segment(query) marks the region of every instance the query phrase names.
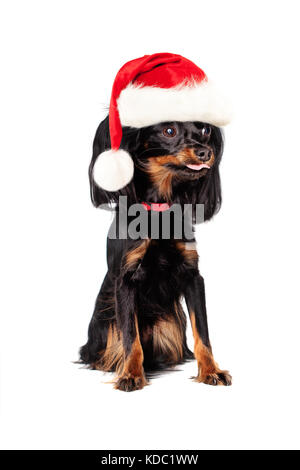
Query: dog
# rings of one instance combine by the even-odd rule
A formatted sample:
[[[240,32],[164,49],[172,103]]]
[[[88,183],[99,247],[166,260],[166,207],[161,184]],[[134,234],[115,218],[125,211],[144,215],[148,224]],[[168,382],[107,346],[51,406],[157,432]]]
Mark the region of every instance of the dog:
[[[204,280],[198,269],[198,256],[194,237],[188,239],[183,235],[180,240],[174,236],[174,217],[171,221],[170,235],[167,239],[161,236],[161,230],[156,238],[151,238],[150,229],[147,237],[107,238],[107,256],[108,270],[97,298],[93,315],[89,326],[87,343],[80,349],[80,361],[93,369],[116,373],[115,388],[127,392],[138,390],[148,384],[149,374],[154,371],[160,371],[195,358],[198,368],[194,381],[211,385],[231,385],[232,380],[229,372],[220,369],[213,356],[208,329],[206,309]],[[109,203],[115,206],[115,224],[118,218],[120,196],[126,196],[129,206],[136,203],[143,204],[144,211],[150,219],[154,209],[162,204],[170,211],[175,204],[184,209],[185,204],[192,205],[193,215],[190,226],[196,222],[194,209],[198,205],[204,206],[204,220],[209,220],[219,211],[221,204],[221,190],[219,168],[223,150],[223,136],[221,128],[202,121],[172,122],[161,122],[157,124],[138,128],[123,126],[120,148],[130,153],[134,163],[134,174],[131,182],[118,191],[107,191],[97,185],[93,177],[95,163],[99,154],[111,148],[108,116],[98,126],[93,145],[93,154],[89,169],[91,200],[96,207]],[[194,354],[188,349],[186,338],[186,316],[180,303],[185,298],[194,338]],[[122,230],[128,232],[130,216]]]

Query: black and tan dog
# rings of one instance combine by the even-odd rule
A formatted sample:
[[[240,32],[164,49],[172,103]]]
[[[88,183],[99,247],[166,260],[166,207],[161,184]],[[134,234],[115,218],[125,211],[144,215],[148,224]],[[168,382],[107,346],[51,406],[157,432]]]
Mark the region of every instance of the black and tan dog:
[[[194,240],[178,239],[170,235],[169,240],[161,237],[151,238],[149,228],[149,237],[135,240],[130,237],[119,239],[108,239],[107,250],[108,271],[96,301],[94,313],[89,326],[88,341],[80,350],[81,361],[95,369],[117,372],[115,387],[120,390],[131,391],[143,388],[147,383],[146,372],[161,370],[195,357],[199,366],[195,381],[213,385],[231,385],[231,377],[228,372],[220,369],[214,359],[209,338],[206,311],[204,281],[198,270],[198,257]],[[200,122],[166,122],[142,128],[122,127],[123,135],[120,147],[130,153],[134,162],[134,178],[125,188],[114,192],[105,191],[96,185],[93,178],[93,170],[97,156],[110,147],[109,121],[107,117],[100,125],[95,136],[90,172],[91,197],[95,206],[109,202],[116,203],[116,219],[118,215],[119,195],[127,196],[129,205],[136,203],[165,203],[169,205],[204,204],[204,217],[207,221],[219,210],[221,203],[219,168],[223,147],[222,131],[218,127]],[[183,297],[186,301],[194,337],[194,356],[188,348],[186,341],[186,318],[180,302]]]

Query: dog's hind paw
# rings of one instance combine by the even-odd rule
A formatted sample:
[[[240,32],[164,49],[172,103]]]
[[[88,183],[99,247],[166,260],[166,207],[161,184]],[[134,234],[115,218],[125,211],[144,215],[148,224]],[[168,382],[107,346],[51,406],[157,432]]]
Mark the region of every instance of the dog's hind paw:
[[[215,386],[230,386],[232,383],[232,378],[228,371],[216,371],[216,372],[205,375],[200,375],[194,378],[195,381],[202,383]]]
[[[138,377],[130,376],[122,376],[117,379],[114,388],[122,391],[129,392],[142,389],[146,384],[147,386],[147,382],[144,376],[136,376]]]

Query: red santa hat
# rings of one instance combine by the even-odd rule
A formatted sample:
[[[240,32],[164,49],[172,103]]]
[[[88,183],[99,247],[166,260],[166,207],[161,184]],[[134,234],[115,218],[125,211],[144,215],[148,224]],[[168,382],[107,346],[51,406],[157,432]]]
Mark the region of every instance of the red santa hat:
[[[159,53],[149,55],[127,62],[117,73],[112,90],[109,112],[109,126],[111,142],[111,149],[100,154],[95,163],[93,173],[95,182],[103,189],[109,191],[116,191],[127,185],[133,178],[134,166],[131,156],[124,150],[120,149],[122,134],[122,126],[127,126],[139,128],[156,124],[160,122],[181,121],[200,121],[220,127],[229,123],[231,115],[227,102],[199,67],[189,60],[179,55],[168,53]]]

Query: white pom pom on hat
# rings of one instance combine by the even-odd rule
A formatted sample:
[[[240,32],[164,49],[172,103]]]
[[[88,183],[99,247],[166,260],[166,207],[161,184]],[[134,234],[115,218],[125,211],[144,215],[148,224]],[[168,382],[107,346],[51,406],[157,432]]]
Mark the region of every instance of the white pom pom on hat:
[[[231,110],[226,100],[208,79],[204,71],[192,62],[180,55],[168,53],[150,54],[128,62],[117,73],[112,90],[109,112],[109,124],[111,143],[111,149],[102,153],[97,157],[93,171],[94,180],[97,185],[107,191],[115,192],[124,187],[132,180],[134,171],[134,164],[129,153],[120,148],[122,137],[122,126],[127,126],[139,128],[156,124],[160,122],[185,121],[198,121],[208,123],[219,127],[228,124],[231,119]]]
[[[102,153],[98,156],[93,169],[93,179],[98,186],[107,191],[114,192],[124,187],[132,180],[134,171],[134,163],[129,153],[124,150],[120,149],[118,150],[108,150]]]

